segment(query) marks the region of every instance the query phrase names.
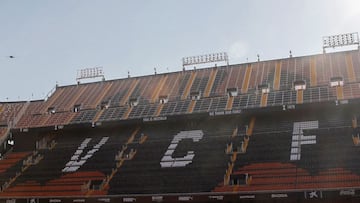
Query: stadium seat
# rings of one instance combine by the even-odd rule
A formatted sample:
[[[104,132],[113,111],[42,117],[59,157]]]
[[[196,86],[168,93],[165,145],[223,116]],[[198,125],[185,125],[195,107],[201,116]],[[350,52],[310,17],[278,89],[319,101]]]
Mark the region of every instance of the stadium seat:
[[[360,92],[360,56],[358,50],[331,53],[198,69],[113,80],[57,87],[47,99],[27,102],[0,102],[0,140],[3,147],[10,141],[12,149],[6,149],[0,161],[0,197],[5,200],[21,198],[25,201],[33,199],[42,202],[49,200],[66,202],[81,198],[76,201],[127,202],[147,202],[154,201],[172,202],[190,200],[203,202],[212,201],[237,201],[243,197],[249,202],[258,195],[261,201],[267,197],[275,202],[283,195],[297,194],[296,200],[309,197],[308,192],[323,192],[324,197],[332,191],[337,195],[354,192],[355,196],[360,185],[359,128],[357,121]]]

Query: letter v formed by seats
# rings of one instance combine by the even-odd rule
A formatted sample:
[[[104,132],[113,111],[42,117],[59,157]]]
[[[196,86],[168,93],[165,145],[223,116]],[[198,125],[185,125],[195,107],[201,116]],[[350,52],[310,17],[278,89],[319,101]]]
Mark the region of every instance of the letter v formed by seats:
[[[71,158],[71,159],[66,165],[62,172],[74,172],[78,170],[81,166],[85,164],[87,160],[91,158],[101,147],[103,145],[108,141],[109,137],[103,137],[97,144],[93,146],[91,150],[87,151],[86,155],[80,157],[83,153],[85,148],[86,148],[92,139],[93,138],[86,138],[77,149]]]

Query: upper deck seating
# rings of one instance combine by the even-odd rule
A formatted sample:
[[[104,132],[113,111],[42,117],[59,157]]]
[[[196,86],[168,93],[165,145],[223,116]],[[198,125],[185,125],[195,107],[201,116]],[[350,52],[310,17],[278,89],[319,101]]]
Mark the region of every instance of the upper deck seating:
[[[22,108],[25,103],[26,102],[10,102],[8,103],[0,103],[0,125],[4,125],[6,126],[11,122],[13,121],[15,117],[17,117],[18,114]]]
[[[339,100],[349,100],[360,97],[360,79],[359,55],[358,51],[342,52],[299,57],[295,57],[273,60],[186,71],[107,81],[58,87],[48,100],[30,102],[26,112],[17,124],[16,128],[31,128],[93,122],[133,119],[140,119],[145,117],[203,113],[215,111],[223,111],[230,90],[238,92],[231,100],[232,104],[225,110],[234,110],[275,106],[324,102],[335,102]],[[2,103],[0,110],[0,123],[4,124],[13,119],[16,114],[24,103],[19,102],[15,103]],[[330,86],[330,81],[335,78],[341,78],[344,86],[340,88]],[[304,82],[304,89],[298,94],[294,87],[296,82]],[[198,101],[190,103],[190,97],[195,94],[199,95]],[[165,98],[168,102],[163,105],[159,105],[159,98]],[[267,93],[263,93],[260,87],[268,87]],[[56,116],[49,116],[52,112]]]
[[[7,127],[0,127],[0,139],[3,135],[4,137],[7,131]]]

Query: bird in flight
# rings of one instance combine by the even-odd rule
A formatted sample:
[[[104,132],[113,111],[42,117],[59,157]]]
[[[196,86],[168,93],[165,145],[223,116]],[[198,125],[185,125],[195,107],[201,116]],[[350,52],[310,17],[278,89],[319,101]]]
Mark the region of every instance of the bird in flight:
[[[17,58],[13,55],[7,55],[9,56],[5,56],[3,57],[12,59]]]

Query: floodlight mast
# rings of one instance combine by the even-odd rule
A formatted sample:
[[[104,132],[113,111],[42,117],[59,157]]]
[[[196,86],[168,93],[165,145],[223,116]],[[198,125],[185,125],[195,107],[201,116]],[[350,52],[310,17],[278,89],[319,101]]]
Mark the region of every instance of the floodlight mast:
[[[326,53],[326,49],[329,48],[341,47],[345,46],[358,45],[357,48],[360,49],[358,32],[353,32],[355,33],[338,34],[340,35],[324,36],[323,39],[323,53]]]
[[[221,53],[216,53],[201,55],[196,56],[184,57],[182,59],[183,67],[191,65],[200,64],[210,63],[214,62],[218,62],[225,61],[228,66],[229,64],[228,56],[226,52],[219,52]]]
[[[85,79],[96,78],[101,77],[103,82],[105,79],[104,72],[102,67],[96,67],[92,68],[87,68],[78,70],[76,80],[79,85],[80,81],[80,80]]]

